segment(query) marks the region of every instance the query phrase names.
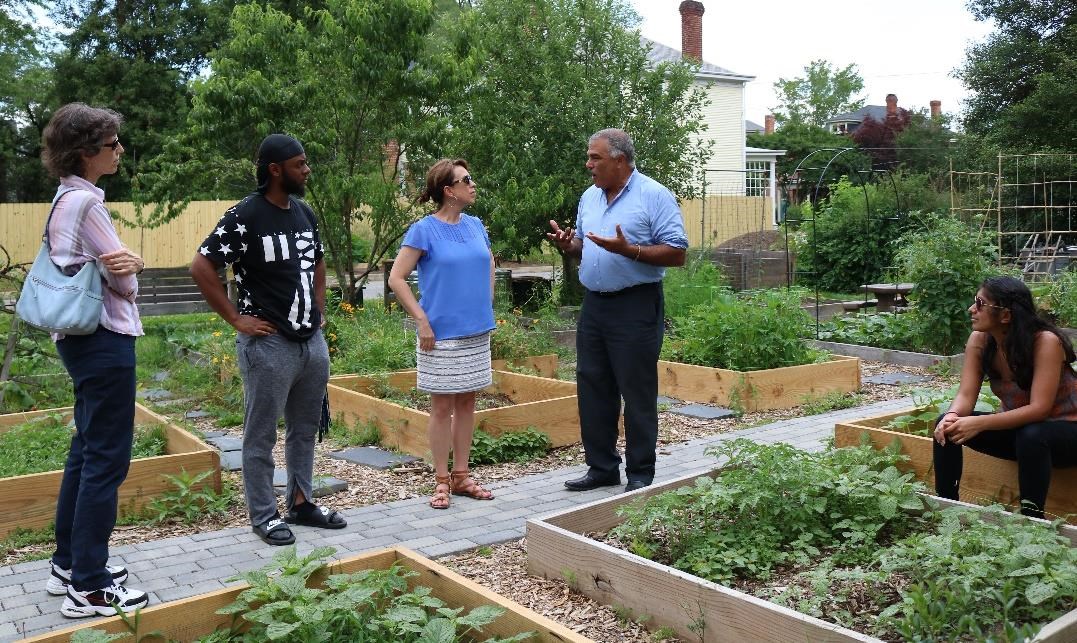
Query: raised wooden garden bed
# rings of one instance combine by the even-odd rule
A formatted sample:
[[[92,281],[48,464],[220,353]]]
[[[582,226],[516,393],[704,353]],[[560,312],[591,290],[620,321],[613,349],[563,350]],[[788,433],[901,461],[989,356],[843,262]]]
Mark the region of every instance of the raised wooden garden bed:
[[[164,425],[167,442],[167,455],[132,460],[126,480],[119,489],[120,512],[137,511],[147,502],[163,492],[174,489],[174,485],[165,478],[164,474],[177,475],[184,471],[192,476],[210,470],[214,472],[195,488],[211,486],[218,491],[222,490],[218,451],[173,423],[136,402],[135,423],[143,425]],[[63,471],[52,471],[0,479],[0,537],[17,528],[40,528],[49,525],[55,519],[55,509]],[[73,407],[0,415],[0,433],[35,417],[60,413],[69,421]]]
[[[540,377],[549,378],[555,378],[557,373],[558,363],[558,358],[556,354],[549,354],[547,355],[534,356],[516,359],[506,359],[492,360],[492,368],[495,370],[506,370],[510,366],[517,368],[526,368],[535,371]]]
[[[618,507],[695,483],[699,475],[691,475],[664,484],[594,502],[540,519],[527,520],[528,572],[534,575],[565,580],[576,590],[599,602],[627,611],[644,622],[650,630],[668,626],[684,641],[740,643],[744,641],[787,643],[791,641],[832,642],[869,641],[880,643],[878,639],[709,581],[592,539],[583,534],[607,532],[622,521],[617,514]],[[1052,642],[1077,641],[1077,609],[1044,626],[1035,640]],[[1061,533],[1077,545],[1077,528],[1061,527]],[[936,498],[944,506],[960,504]]]
[[[806,398],[834,392],[850,393],[860,389],[860,359],[834,355],[828,362],[754,371],[737,371],[678,363],[662,360],[658,361],[659,394],[673,398],[696,402],[721,405],[737,404],[747,411],[789,408],[802,404]]]
[[[420,575],[408,579],[409,587],[424,586],[432,589],[432,595],[446,602],[450,608],[463,608],[469,610],[482,605],[494,605],[505,609],[505,613],[484,629],[482,638],[489,636],[505,637],[528,631],[537,633],[533,640],[545,643],[589,643],[590,639],[580,636],[569,629],[518,604],[490,591],[443,566],[404,548],[394,548],[346,558],[330,565],[327,573],[316,574],[311,580],[319,583],[329,574],[354,573],[368,569],[382,570],[397,564]],[[244,583],[193,597],[152,606],[140,611],[139,634],[154,632],[154,640],[190,641],[219,629],[229,629],[232,616],[217,614],[217,610],[232,603],[248,586]],[[32,638],[26,641],[55,643],[66,642],[77,630],[98,629],[113,633],[127,632],[126,626],[117,616],[104,619],[95,619],[79,625]]]
[[[503,433],[532,427],[548,435],[554,447],[580,442],[580,433],[575,383],[494,370],[494,383],[485,392],[506,395],[515,403],[511,406],[475,411],[475,425],[495,437]],[[344,375],[331,377],[329,385],[329,404],[334,418],[340,416],[347,422],[376,422],[379,428],[382,444],[419,457],[427,457],[430,450],[427,437],[429,414],[376,397],[372,393],[376,381],[370,376]],[[408,390],[416,385],[416,373],[412,370],[389,373],[386,383],[394,388]]]
[[[914,408],[905,411],[863,418],[835,425],[835,446],[842,447],[860,445],[861,436],[866,434],[877,449],[884,449],[897,441],[901,446],[901,452],[911,458],[898,466],[913,473],[930,488],[934,489],[932,438],[883,428],[897,417],[914,413]],[[963,455],[963,472],[960,490],[960,500],[975,504],[1001,503],[1014,510],[1018,509],[1019,499],[1016,462],[997,458],[966,448]],[[1053,470],[1045,509],[1050,515],[1063,517],[1073,514],[1069,521],[1077,525],[1077,468],[1057,468]],[[926,429],[926,423],[910,425],[907,430]]]
[[[928,368],[943,364],[954,371],[960,371],[964,360],[964,354],[944,355],[881,348],[863,345],[816,340],[810,340],[809,344],[816,348],[828,351],[834,354],[897,365],[921,368]]]

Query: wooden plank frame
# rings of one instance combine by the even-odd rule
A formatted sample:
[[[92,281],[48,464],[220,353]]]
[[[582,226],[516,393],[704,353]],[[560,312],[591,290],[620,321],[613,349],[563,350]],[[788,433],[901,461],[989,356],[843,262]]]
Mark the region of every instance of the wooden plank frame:
[[[916,409],[910,408],[901,412],[883,414],[836,424],[834,432],[835,446],[842,447],[859,445],[863,436],[867,435],[875,448],[881,450],[897,442],[901,445],[901,452],[911,459],[899,465],[901,469],[912,472],[930,489],[934,489],[933,454],[932,438],[882,428],[896,417],[913,413]],[[1002,503],[1012,510],[1019,509],[1017,462],[997,458],[966,448],[963,454],[963,468],[959,499],[965,502],[976,504]],[[1077,468],[1054,468],[1044,511],[1050,516],[1066,517],[1069,523],[1077,525]]]
[[[157,495],[174,488],[163,474],[177,475],[184,471],[193,476],[208,470],[214,472],[195,488],[211,487],[217,491],[221,490],[220,457],[218,451],[185,430],[173,424],[166,418],[137,403],[135,405],[135,424],[159,424],[165,427],[167,455],[132,460],[128,474],[119,491],[119,505],[121,513],[139,510]],[[63,472],[59,470],[4,478],[0,479],[0,537],[17,528],[42,528],[53,522]],[[0,433],[35,417],[59,413],[69,420],[72,414],[72,406],[38,411],[0,415]]]
[[[492,373],[494,382],[485,392],[505,394],[516,403],[512,406],[475,411],[475,425],[495,437],[505,432],[520,431],[532,426],[548,435],[554,447],[578,443],[581,437],[575,383],[496,370]],[[427,435],[430,414],[374,397],[370,392],[375,379],[369,376],[341,375],[330,378],[328,390],[331,413],[347,422],[375,422],[379,428],[382,445],[423,458],[429,457],[430,450]],[[413,369],[388,374],[388,384],[399,389],[408,389],[416,385],[416,373]]]
[[[535,371],[539,377],[550,378],[555,378],[557,373],[558,363],[558,358],[557,354],[546,354],[548,355],[531,356],[512,360],[504,359],[492,360],[492,366],[493,370],[506,371],[508,366],[512,366],[518,368],[526,368]]]
[[[790,408],[804,403],[805,398],[835,392],[850,393],[860,389],[860,362],[858,358],[833,355],[828,362],[754,371],[735,371],[660,360],[658,364],[659,394],[676,399],[725,406],[738,403],[746,412]]]
[[[617,513],[619,507],[694,483],[700,475],[694,474],[661,484],[526,521],[526,536],[529,574],[563,580],[574,589],[601,603],[629,611],[649,629],[669,627],[683,640],[718,643],[810,641],[814,643],[882,642],[876,638],[819,619],[649,560],[590,538],[583,534],[604,533],[622,522]],[[1056,643],[1077,641],[1077,609],[1044,626],[1035,640]],[[1058,530],[1077,547],[1077,528],[1062,525]],[[960,505],[975,508],[971,505],[934,498],[944,506]],[[716,476],[721,470],[715,470],[705,475]]]
[[[432,588],[432,595],[446,602],[450,608],[472,609],[481,605],[495,605],[506,609],[505,613],[484,630],[484,636],[506,637],[525,631],[536,632],[536,641],[544,643],[592,643],[590,639],[577,634],[568,628],[489,590],[445,567],[406,548],[393,548],[353,556],[331,563],[328,572],[312,576],[312,583],[321,583],[328,574],[353,573],[367,569],[386,569],[396,563],[420,575],[409,579],[409,589],[418,585]],[[209,634],[217,629],[228,629],[231,623],[231,616],[216,614],[216,610],[229,604],[249,585],[242,583],[212,592],[149,607],[140,611],[140,634],[157,631],[161,639],[187,641]],[[87,629],[98,629],[113,633],[128,632],[119,616],[95,620],[28,639],[32,643],[59,643],[68,641],[75,631]]]

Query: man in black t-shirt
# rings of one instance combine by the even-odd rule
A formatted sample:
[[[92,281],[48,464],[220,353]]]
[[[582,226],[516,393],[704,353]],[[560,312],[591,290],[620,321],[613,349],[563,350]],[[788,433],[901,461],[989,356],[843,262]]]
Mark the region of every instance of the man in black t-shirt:
[[[313,454],[329,372],[328,349],[321,331],[324,320],[326,270],[314,213],[301,198],[310,169],[300,142],[289,136],[276,133],[265,138],[259,148],[257,163],[258,189],[228,210],[199,248],[191,264],[191,273],[211,308],[237,330],[237,361],[244,383],[245,408],[243,446],[244,491],[253,531],[269,545],[286,545],[295,541],[288,523],[335,529],[347,526],[341,514],[312,503]],[[273,449],[277,435],[277,423],[283,414],[285,421],[285,456],[287,469],[286,516],[281,520],[273,490]],[[217,277],[218,268],[231,264],[238,289],[238,306],[233,305]]]

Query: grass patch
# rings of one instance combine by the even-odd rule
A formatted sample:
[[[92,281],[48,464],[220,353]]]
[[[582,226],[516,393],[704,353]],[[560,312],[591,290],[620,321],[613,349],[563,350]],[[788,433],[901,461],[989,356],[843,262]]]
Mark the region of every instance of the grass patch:
[[[61,414],[48,414],[15,426],[0,435],[0,478],[51,471],[63,470],[74,430],[65,420]],[[167,443],[164,427],[160,425],[136,426],[132,459],[151,457],[165,454]]]
[[[838,391],[833,391],[826,394],[806,397],[801,407],[802,415],[815,415],[837,410],[858,406],[864,402],[865,396],[860,393],[845,393]]]

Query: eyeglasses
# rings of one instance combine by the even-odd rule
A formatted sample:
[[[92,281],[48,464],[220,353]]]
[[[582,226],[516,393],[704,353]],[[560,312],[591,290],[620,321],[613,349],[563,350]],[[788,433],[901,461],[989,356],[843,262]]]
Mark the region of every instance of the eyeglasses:
[[[981,297],[977,296],[974,299],[974,307],[976,311],[980,311],[984,307],[1003,309],[1007,309],[1007,307],[986,303]]]
[[[117,139],[111,142],[102,144],[101,147],[105,147],[109,148],[114,151],[121,145],[120,141],[117,137]]]
[[[470,185],[474,182],[470,174],[464,176],[451,182],[450,185],[453,185],[459,182],[463,182],[468,185]]]

